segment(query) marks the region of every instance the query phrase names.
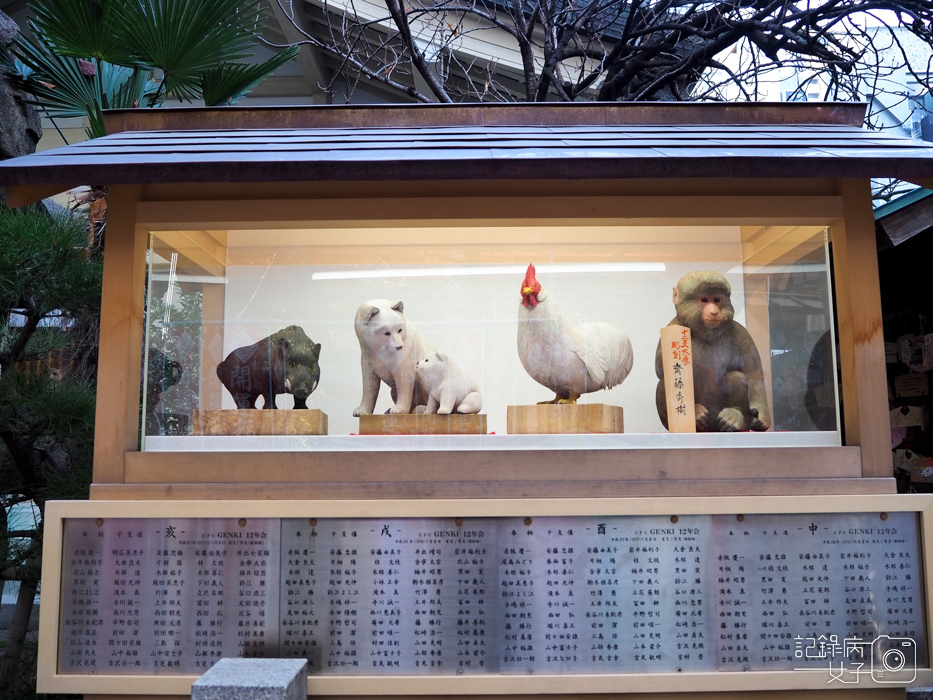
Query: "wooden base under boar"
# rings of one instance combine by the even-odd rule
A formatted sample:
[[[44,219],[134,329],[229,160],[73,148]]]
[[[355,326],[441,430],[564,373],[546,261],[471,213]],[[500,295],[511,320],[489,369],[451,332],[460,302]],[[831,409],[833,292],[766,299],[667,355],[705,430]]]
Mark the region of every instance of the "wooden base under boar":
[[[487,430],[486,414],[453,414],[449,415],[427,414],[403,414],[399,415],[360,415],[360,435],[376,435],[381,434],[402,435],[467,434],[485,434]]]
[[[326,435],[328,431],[328,416],[319,409],[217,409],[203,410],[197,409],[192,412],[193,434],[201,436],[270,435]]]
[[[601,404],[539,404],[539,405],[507,406],[507,433],[512,434],[572,434],[595,433],[624,433],[623,407]]]

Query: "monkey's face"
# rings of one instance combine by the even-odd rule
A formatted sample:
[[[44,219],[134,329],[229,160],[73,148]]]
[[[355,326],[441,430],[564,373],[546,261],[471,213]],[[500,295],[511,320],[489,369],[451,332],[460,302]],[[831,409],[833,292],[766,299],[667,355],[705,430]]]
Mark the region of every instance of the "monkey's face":
[[[699,313],[700,319],[706,328],[717,328],[723,323],[731,320],[731,316],[726,307],[731,308],[731,304],[728,296],[724,294],[700,294],[696,299],[696,303],[699,307]]]
[[[678,323],[688,327],[699,337],[712,338],[718,336],[733,319],[734,309],[731,303],[730,289],[727,282],[718,273],[694,273],[682,279],[674,291],[674,301],[677,311]]]

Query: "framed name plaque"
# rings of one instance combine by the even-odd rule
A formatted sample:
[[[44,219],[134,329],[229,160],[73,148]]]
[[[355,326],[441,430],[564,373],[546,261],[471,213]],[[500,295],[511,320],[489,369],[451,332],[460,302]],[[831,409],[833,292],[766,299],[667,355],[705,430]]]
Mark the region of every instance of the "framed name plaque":
[[[139,686],[141,693],[188,694],[191,681],[223,657],[287,657],[308,659],[312,694],[486,694],[533,686],[540,693],[565,692],[570,678],[577,692],[615,692],[621,675],[627,690],[673,689],[680,684],[708,690],[734,688],[819,688],[831,683],[907,685],[930,680],[924,535],[929,525],[928,499],[891,495],[866,499],[839,497],[771,498],[766,504],[733,498],[701,499],[376,502],[58,502],[47,505],[45,567],[60,574],[45,578],[41,622],[40,691],[102,693]]]

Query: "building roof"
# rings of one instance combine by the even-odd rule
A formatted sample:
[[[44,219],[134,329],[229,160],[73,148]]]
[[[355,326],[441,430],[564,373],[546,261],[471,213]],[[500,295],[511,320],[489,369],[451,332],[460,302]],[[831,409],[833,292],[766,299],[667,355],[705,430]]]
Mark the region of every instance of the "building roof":
[[[106,137],[0,163],[0,184],[223,182],[481,179],[767,177],[895,177],[907,180],[933,177],[933,144],[865,130],[859,126],[865,106],[841,103],[731,104],[660,103],[651,105],[614,103],[574,105],[404,105],[254,109],[127,110],[109,114]]]
[[[927,188],[919,188],[875,209],[876,228],[883,232],[883,237],[879,237],[879,250],[901,244],[915,236],[933,228],[933,191]]]

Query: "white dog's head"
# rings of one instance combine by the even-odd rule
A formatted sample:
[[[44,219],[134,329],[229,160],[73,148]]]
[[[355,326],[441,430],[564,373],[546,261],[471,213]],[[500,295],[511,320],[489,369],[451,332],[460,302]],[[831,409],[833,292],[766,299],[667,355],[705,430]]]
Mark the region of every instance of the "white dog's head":
[[[407,323],[403,313],[404,305],[402,301],[393,302],[381,299],[374,299],[366,302],[358,308],[355,319],[355,330],[362,346],[377,349],[400,351],[404,349],[407,332]]]

